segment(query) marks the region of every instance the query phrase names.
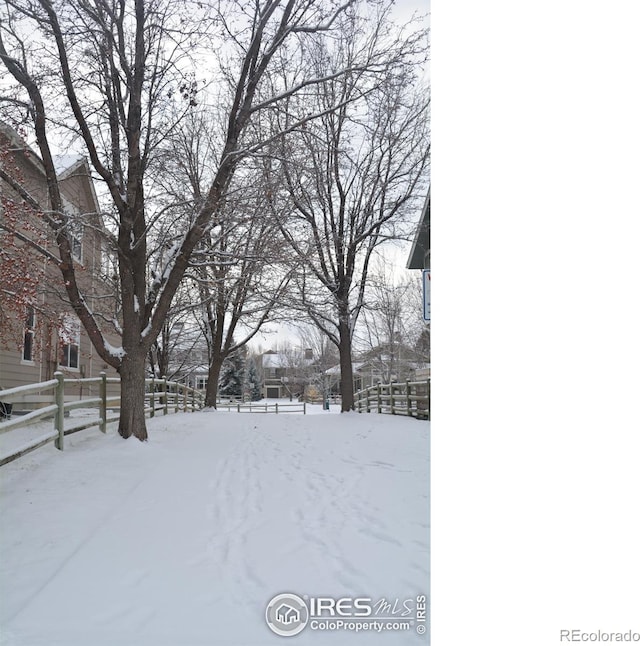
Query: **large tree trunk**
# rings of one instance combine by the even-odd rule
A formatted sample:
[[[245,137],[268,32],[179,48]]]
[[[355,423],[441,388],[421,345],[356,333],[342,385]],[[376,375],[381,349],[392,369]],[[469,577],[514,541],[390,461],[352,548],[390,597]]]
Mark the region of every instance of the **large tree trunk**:
[[[341,377],[341,412],[346,412],[354,409],[353,366],[352,368],[351,345],[351,336],[348,324],[341,320],[339,324],[339,338],[340,342],[338,347],[340,359]]]
[[[207,385],[205,397],[205,406],[216,408],[217,406],[218,390],[218,385],[221,368],[225,358],[220,355],[215,355],[211,361],[209,368]]]
[[[118,432],[124,439],[133,436],[142,441],[146,441],[148,437],[146,427],[145,410],[145,371],[146,351],[142,348],[136,352],[129,352],[124,356],[119,370],[121,382],[121,396],[120,415]]]

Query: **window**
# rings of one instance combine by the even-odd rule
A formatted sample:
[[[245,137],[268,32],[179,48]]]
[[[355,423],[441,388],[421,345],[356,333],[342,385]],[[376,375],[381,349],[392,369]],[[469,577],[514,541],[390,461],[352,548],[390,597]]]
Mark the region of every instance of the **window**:
[[[59,333],[60,339],[60,366],[77,369],[79,365],[80,321],[71,317],[65,317],[62,322]]]
[[[82,261],[82,245],[83,229],[82,224],[76,221],[70,221],[69,226],[69,239],[73,258],[81,263]]]
[[[68,219],[67,224],[67,235],[70,245],[73,258],[80,263],[82,262],[82,249],[83,227],[80,217],[80,211],[62,195],[63,207]]]
[[[23,353],[22,358],[25,361],[34,361],[34,351],[35,329],[35,309],[31,306],[27,306],[27,313],[25,319]]]
[[[198,390],[202,390],[206,389],[208,381],[208,377],[198,376],[200,377],[196,377],[196,387]]]
[[[113,252],[107,243],[103,241],[101,247],[101,269],[102,273],[105,278],[115,280],[117,277],[117,265],[115,256],[115,252]]]

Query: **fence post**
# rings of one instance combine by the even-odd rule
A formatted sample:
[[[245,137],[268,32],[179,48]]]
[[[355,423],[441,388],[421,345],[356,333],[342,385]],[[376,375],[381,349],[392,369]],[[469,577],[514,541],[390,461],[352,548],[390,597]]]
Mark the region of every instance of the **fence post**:
[[[167,415],[168,413],[168,395],[167,378],[168,377],[164,376],[162,377],[163,381],[163,399],[164,397],[163,406],[163,415]]]
[[[412,416],[411,408],[410,387],[410,382],[408,378],[406,381],[406,398],[407,414],[408,416]]]
[[[59,371],[55,371],[54,376],[58,383],[55,389],[55,400],[57,408],[54,420],[55,420],[55,428],[58,432],[58,437],[55,441],[56,448],[62,451],[64,447],[64,374]]]
[[[368,387],[365,392],[366,392],[366,412],[369,413],[371,412],[370,402],[370,398],[373,390],[373,387]]]
[[[276,402],[275,405],[275,413],[278,414],[278,402]]]
[[[430,412],[430,379],[428,379],[427,382],[427,389],[426,387],[427,395],[427,419],[431,421]]]
[[[378,383],[377,388],[377,411],[380,415],[382,413],[382,409],[381,388],[381,383]]]
[[[306,401],[304,401],[303,404],[303,414],[306,415]]]
[[[183,412],[187,413],[188,409],[188,377],[185,377],[185,383],[183,393]]]
[[[100,374],[101,381],[99,387],[99,391],[100,403],[99,405],[100,423],[99,427],[101,432],[106,433],[107,428],[107,424],[106,420],[107,414],[106,399],[107,391],[106,372],[102,371]]]
[[[390,400],[390,404],[391,414],[395,416],[394,397],[394,392],[395,386],[393,382],[389,385]]]
[[[174,385],[175,390],[174,409],[174,413],[178,413],[179,411],[180,397],[179,385],[177,381],[175,381],[175,387]]]
[[[155,376],[152,376],[150,394],[150,405],[151,409],[150,412],[150,416],[152,419],[155,415]]]

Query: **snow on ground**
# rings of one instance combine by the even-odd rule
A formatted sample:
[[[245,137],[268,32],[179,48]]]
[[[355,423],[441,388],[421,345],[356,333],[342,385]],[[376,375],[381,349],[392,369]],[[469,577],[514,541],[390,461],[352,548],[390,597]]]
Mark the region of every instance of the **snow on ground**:
[[[148,422],[150,442],[123,441],[111,426],[106,437],[95,428],[66,437],[64,453],[48,445],[0,469],[0,631],[0,643],[9,646],[226,646],[396,644],[428,644],[428,636],[417,634],[415,623],[409,631],[361,632],[311,630],[310,625],[293,638],[274,635],[264,621],[267,604],[277,594],[291,592],[303,597],[362,597],[404,601],[429,592],[429,422],[385,415],[352,413],[339,415],[332,412],[305,416],[205,411],[157,417]]]
[[[0,457],[4,457],[9,455],[29,444],[44,435],[55,429],[54,423],[52,417],[44,420],[39,420],[27,426],[14,429],[8,432],[0,433]],[[90,421],[98,421],[99,415],[97,408],[84,408],[70,411],[68,417],[65,418],[65,429],[70,429],[76,426],[79,426]],[[13,415],[12,420],[20,419],[20,415]],[[70,441],[68,437],[64,439],[65,444]],[[0,422],[0,431],[2,431],[2,426]],[[112,414],[108,411],[108,417]]]

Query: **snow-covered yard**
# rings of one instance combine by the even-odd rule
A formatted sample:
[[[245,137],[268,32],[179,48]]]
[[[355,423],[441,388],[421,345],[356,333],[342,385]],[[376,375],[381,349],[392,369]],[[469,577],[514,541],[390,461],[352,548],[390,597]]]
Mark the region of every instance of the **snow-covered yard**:
[[[428,644],[428,637],[416,632],[414,601],[429,591],[429,422],[374,414],[334,414],[334,410],[314,415],[277,415],[206,412],[174,414],[149,420],[150,442],[123,441],[112,427],[105,437],[96,429],[67,437],[63,453],[50,445],[0,469],[2,528],[0,532],[0,643],[18,646],[151,646],[307,644]],[[291,592],[303,597],[366,597],[373,601],[409,600],[411,630],[378,633],[305,629],[293,638],[273,634],[265,622],[266,605],[277,594]]]

